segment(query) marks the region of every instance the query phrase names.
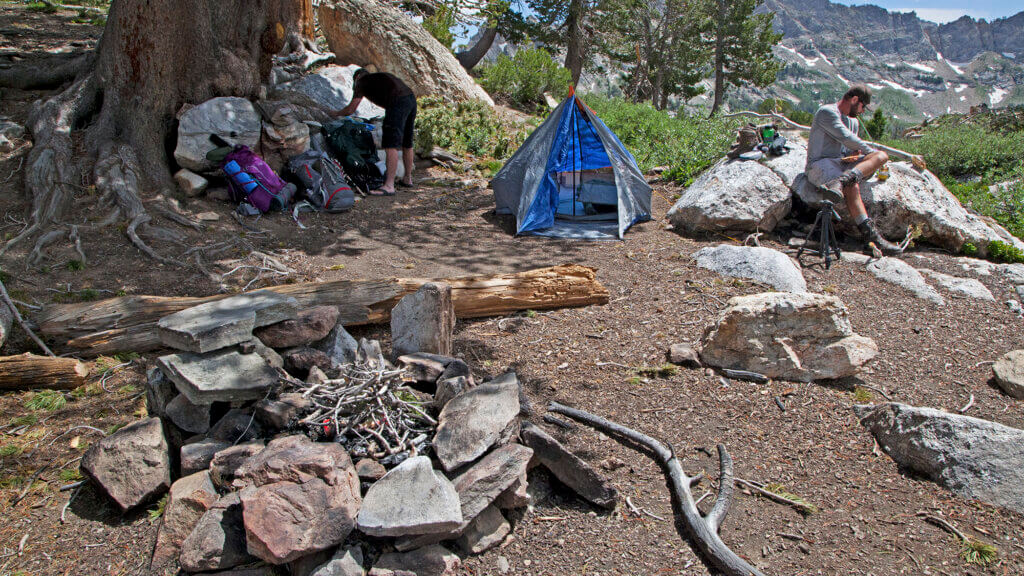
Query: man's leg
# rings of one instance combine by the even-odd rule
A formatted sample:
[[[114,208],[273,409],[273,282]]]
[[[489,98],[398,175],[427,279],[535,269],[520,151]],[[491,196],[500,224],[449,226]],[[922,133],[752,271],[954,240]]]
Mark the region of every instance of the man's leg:
[[[398,148],[385,148],[386,158],[386,166],[385,181],[383,185],[380,189],[393,194],[395,190],[395,181],[397,170],[399,152]]]
[[[404,168],[404,174],[403,183],[408,186],[412,186],[413,182],[412,175],[414,167],[414,155],[413,148],[403,148],[402,152],[402,156]]]

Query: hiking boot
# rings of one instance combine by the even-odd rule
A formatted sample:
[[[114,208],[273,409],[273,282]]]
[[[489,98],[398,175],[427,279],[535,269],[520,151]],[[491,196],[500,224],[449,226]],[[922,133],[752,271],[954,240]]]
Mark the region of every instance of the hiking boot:
[[[872,220],[869,219],[859,223],[858,228],[861,233],[866,244],[872,244],[885,255],[889,256],[901,254],[902,250],[899,246],[887,240],[879,233]]]
[[[863,176],[857,168],[853,168],[843,173],[843,174],[839,179],[840,186],[845,187],[858,182],[863,179]]]

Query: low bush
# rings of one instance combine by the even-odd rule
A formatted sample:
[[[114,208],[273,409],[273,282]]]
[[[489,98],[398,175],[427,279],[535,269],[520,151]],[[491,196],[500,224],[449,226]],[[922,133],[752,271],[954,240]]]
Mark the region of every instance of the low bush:
[[[632,103],[619,99],[611,99],[587,94],[583,99],[618,137],[635,158],[641,169],[645,171],[656,166],[669,166],[668,170],[663,174],[666,178],[688,185],[702,172],[725,154],[734,138],[738,120],[679,115],[674,117],[645,103]]]
[[[415,131],[415,144],[418,151],[425,153],[437,146],[456,154],[504,159],[510,156],[524,140],[530,128],[526,126],[504,124],[488,105],[477,101],[468,101],[453,105],[437,98],[426,97],[419,99]]]
[[[1008,178],[1011,172],[1019,168],[1024,157],[1024,131],[1007,133],[994,131],[984,126],[971,124],[955,126],[941,126],[926,130],[919,139],[901,140],[896,143],[897,147],[924,156],[930,170],[942,179],[976,176],[990,182]]]
[[[490,95],[515,107],[532,112],[544,103],[545,91],[560,100],[566,96],[571,80],[571,75],[569,71],[557,63],[547,51],[540,49],[524,49],[516,52],[512,58],[502,54],[495,63],[482,69],[480,83]]]

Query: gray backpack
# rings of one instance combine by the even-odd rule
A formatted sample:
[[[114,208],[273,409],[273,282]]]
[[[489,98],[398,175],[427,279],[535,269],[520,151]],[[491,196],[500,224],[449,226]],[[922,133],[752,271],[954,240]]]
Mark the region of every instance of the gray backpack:
[[[333,213],[349,210],[355,203],[354,194],[340,165],[326,153],[313,150],[309,150],[288,160],[288,167],[305,188],[304,197],[316,210]]]

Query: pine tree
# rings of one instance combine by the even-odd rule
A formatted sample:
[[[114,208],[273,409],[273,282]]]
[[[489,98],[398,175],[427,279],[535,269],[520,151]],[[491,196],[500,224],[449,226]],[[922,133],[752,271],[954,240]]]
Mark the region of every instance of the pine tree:
[[[710,36],[713,41],[715,86],[711,115],[716,114],[724,99],[729,86],[738,87],[747,84],[762,87],[771,85],[782,65],[772,55],[772,47],[781,40],[783,34],[776,34],[772,26],[773,12],[755,14],[755,10],[763,4],[764,0],[706,0],[712,3],[713,21]]]
[[[877,140],[883,137],[886,133],[888,122],[881,108],[877,108],[874,112],[871,119],[864,123],[865,129],[873,139]]]
[[[566,48],[564,66],[570,71],[573,84],[577,84],[583,69],[592,56],[593,41],[596,31],[592,24],[598,4],[598,0],[526,0],[527,4],[535,14],[536,21],[530,28],[530,36],[549,48]]]

